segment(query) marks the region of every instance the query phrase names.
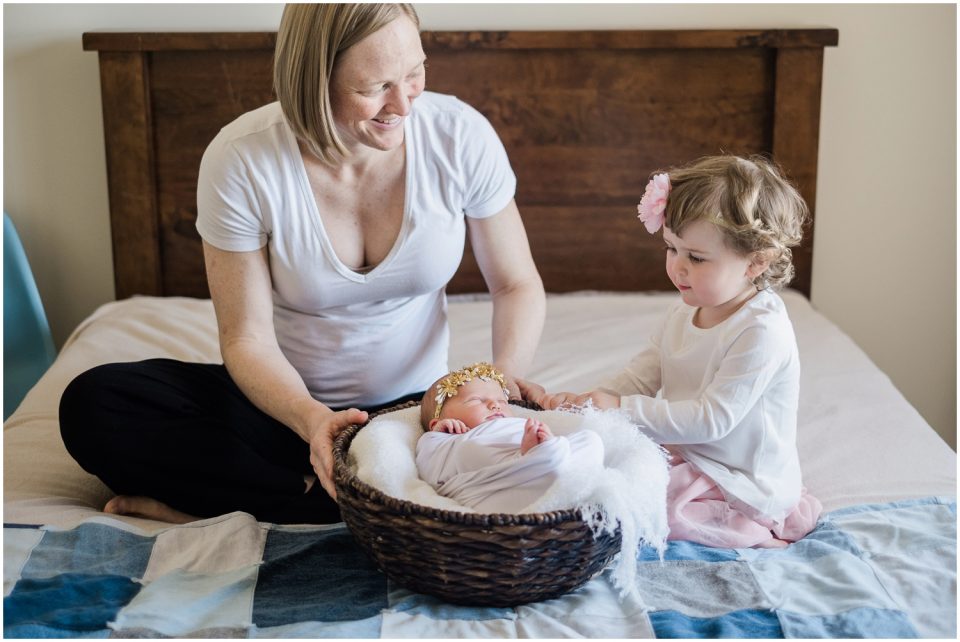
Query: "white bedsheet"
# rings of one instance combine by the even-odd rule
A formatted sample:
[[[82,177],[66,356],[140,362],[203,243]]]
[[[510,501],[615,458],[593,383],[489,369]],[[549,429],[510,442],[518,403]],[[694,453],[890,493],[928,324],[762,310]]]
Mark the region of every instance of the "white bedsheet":
[[[798,437],[805,484],[828,511],[847,506],[931,496],[956,496],[956,456],[858,347],[799,294],[789,291],[782,293],[796,328],[803,369]],[[84,472],[65,451],[59,436],[57,417],[59,398],[65,386],[77,373],[100,363],[165,356],[185,360],[220,362],[212,305],[208,300],[140,297],[103,305],[73,332],[52,367],[4,425],[4,522],[42,524],[70,527],[95,514],[111,494],[100,481]],[[544,334],[528,377],[550,390],[588,390],[626,362],[640,348],[675,294],[577,294],[549,296]],[[481,297],[452,298],[449,308],[452,336],[449,365],[456,367],[490,357],[490,302]],[[165,524],[140,519],[124,518],[142,528],[157,529]]]

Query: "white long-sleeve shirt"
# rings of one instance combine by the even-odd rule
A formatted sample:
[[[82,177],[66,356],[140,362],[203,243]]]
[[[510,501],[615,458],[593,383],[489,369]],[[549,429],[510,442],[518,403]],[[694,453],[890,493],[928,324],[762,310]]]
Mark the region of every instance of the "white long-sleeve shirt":
[[[437,493],[483,513],[517,513],[543,496],[554,483],[568,461],[578,465],[603,467],[603,445],[599,435],[589,430],[582,430],[566,436],[555,436],[535,446],[522,455],[519,450],[526,420],[523,416],[489,420],[460,435],[430,431],[421,436],[416,446],[416,461],[419,477],[436,489]]]
[[[796,438],[800,364],[794,331],[781,298],[771,291],[761,291],[728,319],[710,329],[701,329],[692,324],[696,308],[681,303],[669,312],[660,330],[651,338],[651,345],[633,358],[624,370],[604,385],[604,389],[621,395],[621,406],[650,438],[671,448],[718,484],[730,501],[774,522],[780,522],[797,504],[802,486]]]

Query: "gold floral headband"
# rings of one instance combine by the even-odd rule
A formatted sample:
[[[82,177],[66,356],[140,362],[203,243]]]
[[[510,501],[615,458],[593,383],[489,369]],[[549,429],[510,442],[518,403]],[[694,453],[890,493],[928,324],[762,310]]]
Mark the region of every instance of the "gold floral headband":
[[[452,372],[440,380],[436,385],[437,393],[435,398],[436,404],[434,419],[439,418],[444,402],[448,399],[457,395],[459,388],[474,379],[478,379],[482,381],[495,381],[502,387],[505,394],[509,398],[504,375],[491,364],[486,362],[479,362]]]

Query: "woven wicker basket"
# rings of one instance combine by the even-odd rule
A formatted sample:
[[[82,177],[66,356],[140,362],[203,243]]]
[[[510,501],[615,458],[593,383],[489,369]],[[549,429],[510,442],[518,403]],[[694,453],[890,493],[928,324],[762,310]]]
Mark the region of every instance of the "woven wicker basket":
[[[334,474],[340,509],[345,522],[362,547],[390,579],[411,590],[437,597],[445,601],[464,605],[506,607],[558,597],[579,587],[605,568],[620,549],[620,534],[601,534],[595,538],[577,510],[520,515],[461,513],[427,507],[388,496],[358,479],[346,463],[351,441],[364,426],[355,425],[343,430],[334,443]],[[412,402],[383,410],[380,414],[418,405]],[[536,408],[521,402],[516,405]]]

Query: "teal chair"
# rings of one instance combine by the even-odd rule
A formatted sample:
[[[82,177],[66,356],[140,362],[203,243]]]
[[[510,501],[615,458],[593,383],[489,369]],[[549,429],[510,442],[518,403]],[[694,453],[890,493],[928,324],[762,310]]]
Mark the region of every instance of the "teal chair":
[[[11,218],[4,212],[3,243],[3,403],[4,421],[8,418],[19,405],[26,394],[43,374],[54,360],[56,352],[43,306],[24,250]]]

